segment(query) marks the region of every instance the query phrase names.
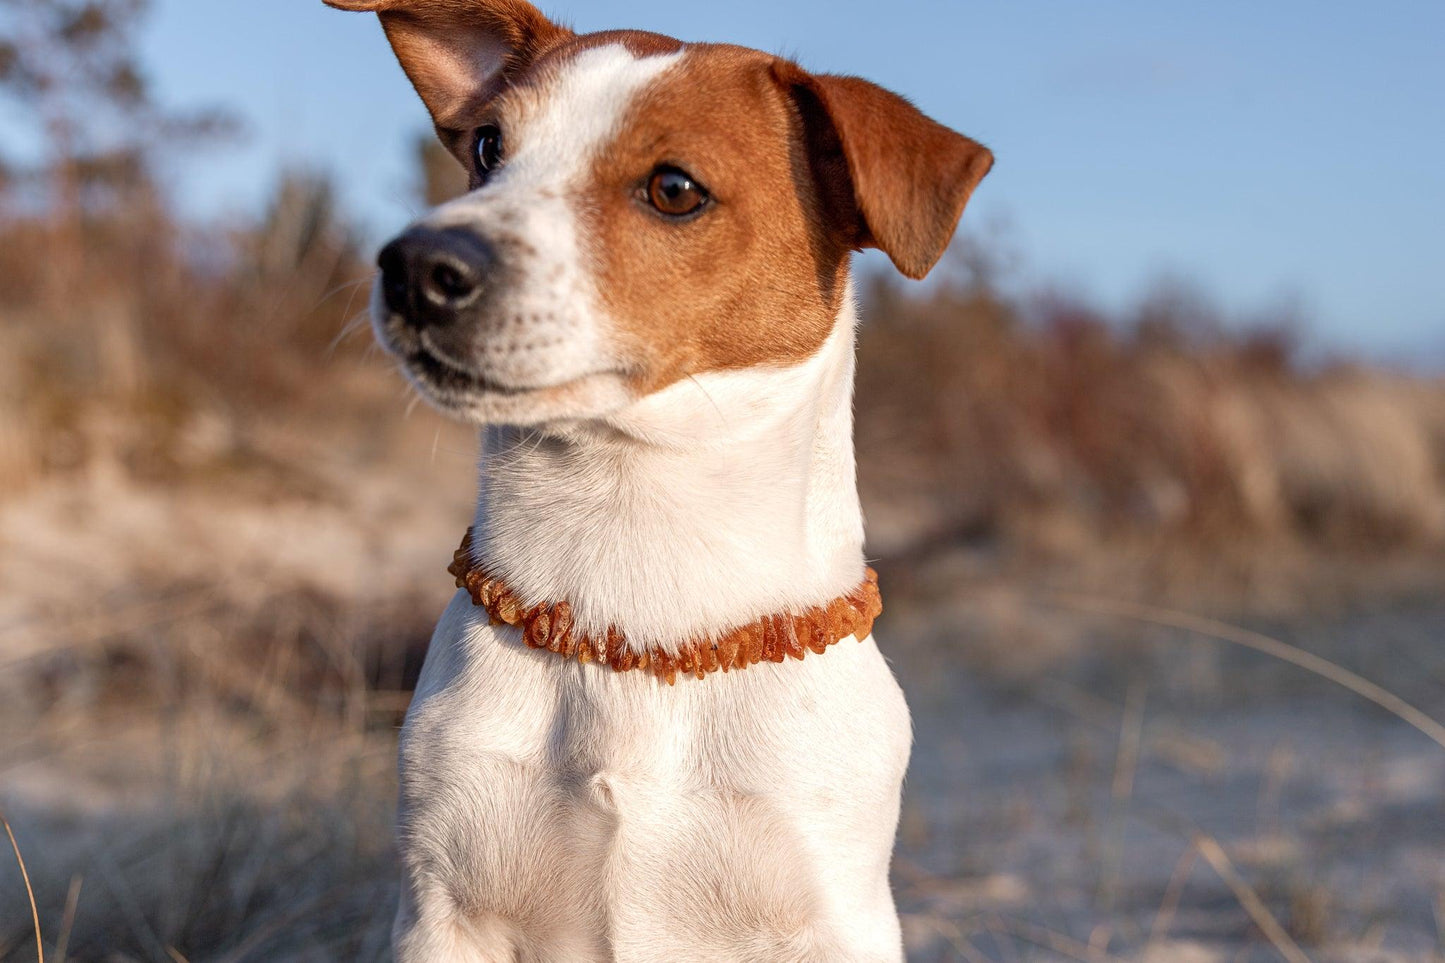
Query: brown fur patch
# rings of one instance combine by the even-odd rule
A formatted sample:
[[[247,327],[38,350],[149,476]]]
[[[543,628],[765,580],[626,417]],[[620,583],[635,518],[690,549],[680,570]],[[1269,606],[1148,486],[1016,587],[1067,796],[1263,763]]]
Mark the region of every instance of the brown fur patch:
[[[685,58],[632,104],[616,139],[596,162],[579,203],[604,305],[622,329],[628,354],[637,359],[637,389],[644,394],[698,372],[797,362],[815,353],[831,331],[841,305],[850,243],[831,221],[811,164],[803,120],[773,73],[778,59],[758,52],[729,46],[688,46]],[[671,220],[655,212],[641,196],[650,175],[660,164],[680,168],[696,179],[712,197],[709,207],[691,220]]]

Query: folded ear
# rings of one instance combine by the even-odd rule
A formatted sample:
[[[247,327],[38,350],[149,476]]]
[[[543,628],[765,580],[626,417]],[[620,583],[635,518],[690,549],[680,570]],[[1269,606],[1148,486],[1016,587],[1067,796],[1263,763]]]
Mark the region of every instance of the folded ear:
[[[970,195],[990,169],[994,158],[988,148],[933,121],[902,97],[857,77],[808,74],[790,65],[779,78],[790,86],[803,117],[811,163],[851,245],[881,248],[904,275],[918,280],[925,276],[939,260],[951,240]]]
[[[400,63],[429,110],[441,140],[455,151],[478,124],[478,114],[512,77],[545,52],[572,36],[572,32],[552,22],[526,0],[323,0],[330,6],[345,10],[377,13]]]

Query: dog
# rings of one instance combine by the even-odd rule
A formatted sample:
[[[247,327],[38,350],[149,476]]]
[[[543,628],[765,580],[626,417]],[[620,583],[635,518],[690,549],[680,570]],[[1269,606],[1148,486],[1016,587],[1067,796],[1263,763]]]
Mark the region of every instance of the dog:
[[[470,174],[470,192],[425,216],[382,250],[373,307],[375,333],[422,396],[442,412],[483,426],[483,467],[474,530],[452,566],[460,589],[439,622],[400,738],[399,846],[404,877],[393,942],[398,961],[896,961],[904,951],[888,874],[912,732],[905,698],[870,633],[878,600],[865,563],[851,430],[856,315],[849,262],[858,248],[880,248],[904,275],[920,279],[937,263],[993,157],[985,147],[927,118],[903,98],[858,78],[812,74],[788,60],[740,47],[688,43],[636,30],[577,35],[521,0],[326,0],[332,7],[375,13],[444,144]]]

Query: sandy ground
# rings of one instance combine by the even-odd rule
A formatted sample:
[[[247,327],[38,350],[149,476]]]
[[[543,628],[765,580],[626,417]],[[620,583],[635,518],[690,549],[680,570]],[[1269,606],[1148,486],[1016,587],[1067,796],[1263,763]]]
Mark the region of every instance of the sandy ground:
[[[969,666],[967,633],[952,628],[944,612],[894,623],[891,653],[914,710],[917,736],[894,879],[908,926],[911,960],[1096,958],[1108,954],[1164,960],[1280,959],[1284,954],[1247,906],[1254,895],[1306,958],[1320,960],[1435,960],[1441,951],[1441,902],[1445,889],[1445,750],[1405,723],[1339,687],[1259,655],[1181,632],[1098,623],[1083,628],[1091,643],[1080,655],[1023,679],[1002,679]],[[1438,718],[1445,717],[1440,641],[1445,640],[1445,603],[1419,600],[1268,627],[1277,637],[1360,670]]]

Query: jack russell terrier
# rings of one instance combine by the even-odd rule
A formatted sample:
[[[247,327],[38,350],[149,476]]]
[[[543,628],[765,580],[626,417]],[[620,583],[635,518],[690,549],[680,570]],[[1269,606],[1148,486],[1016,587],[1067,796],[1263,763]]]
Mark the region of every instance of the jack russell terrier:
[[[405,881],[393,937],[399,961],[890,961],[903,955],[888,870],[912,735],[905,699],[870,633],[881,604],[864,559],[851,420],[856,316],[849,271],[852,250],[879,247],[906,276],[924,277],[949,243],[968,197],[993,163],[989,150],[927,118],[902,98],[856,77],[817,75],[767,53],[630,31],[575,35],[522,0],[325,0],[336,8],[375,12],[444,143],[470,173],[470,192],[429,214],[382,250],[374,306],[375,333],[423,396],[444,412],[488,427],[476,524],[452,565],[460,589],[439,622],[401,738],[399,837]]]

